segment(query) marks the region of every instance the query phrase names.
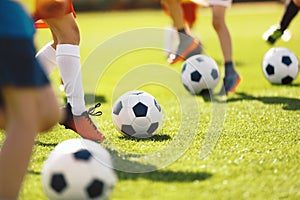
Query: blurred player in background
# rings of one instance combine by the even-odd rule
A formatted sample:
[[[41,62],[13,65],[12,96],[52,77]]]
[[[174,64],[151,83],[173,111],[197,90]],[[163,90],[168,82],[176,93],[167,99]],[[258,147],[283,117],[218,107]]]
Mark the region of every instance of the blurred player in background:
[[[6,137],[2,145],[0,155],[0,199],[17,199],[22,182],[27,170],[35,140],[36,135],[40,132],[47,130],[57,123],[60,118],[60,111],[58,103],[47,76],[38,62],[35,57],[34,35],[35,31],[32,19],[20,4],[14,1],[6,0],[1,0],[0,3],[0,99],[0,128],[6,130]],[[46,1],[36,1],[41,15],[48,17],[59,16],[64,12],[65,6],[64,0],[50,0]],[[35,7],[31,5],[30,8]]]
[[[225,17],[226,9],[231,6],[233,0],[209,0],[209,5],[211,8],[213,17],[212,22],[214,29],[218,36],[223,56],[224,62],[225,74],[223,80],[223,84],[219,94],[224,95],[235,91],[241,80],[240,76],[235,69],[233,61],[231,36],[228,28],[226,22]],[[169,57],[169,63],[173,64],[179,61],[184,60],[193,55],[201,53],[202,49],[200,41],[192,36],[191,35],[184,19],[180,0],[162,0],[162,2],[167,8],[174,23],[174,27],[178,30],[179,36],[179,44],[178,49],[176,53],[171,53]]]
[[[192,34],[192,30],[197,19],[198,14],[200,6],[201,7],[207,7],[209,3],[205,1],[207,0],[195,0],[197,1],[189,0],[181,0],[181,6],[182,16],[184,19],[186,26],[185,25],[186,32],[193,37]],[[165,29],[164,42],[164,50],[167,56],[168,56],[172,53],[176,52],[177,49],[179,44],[179,36],[180,34],[176,31],[180,30],[180,25],[177,29],[175,26],[175,21],[171,26],[167,26]],[[167,6],[169,6],[162,1],[161,2],[162,7],[167,15],[170,16]]]
[[[53,37],[53,41],[45,45],[37,54],[38,60],[42,63],[45,68],[45,71],[49,74],[57,67],[58,67],[63,84],[67,99],[67,103],[64,108],[67,114],[66,120],[60,123],[69,129],[71,129],[76,132],[84,138],[96,141],[101,141],[105,139],[105,137],[97,128],[89,116],[89,114],[94,114],[87,111],[85,107],[84,93],[82,83],[81,68],[80,53],[80,49],[79,45],[80,41],[80,33],[75,18],[76,17],[71,0],[68,0],[68,6],[64,16],[57,18],[42,18],[37,15],[34,17],[37,19],[43,19],[36,22],[36,28],[45,28],[49,27]]]
[[[236,88],[239,84],[241,80],[240,76],[235,69],[232,52],[232,46],[231,35],[226,23],[226,19],[225,19],[227,7],[228,9],[232,4],[232,0],[209,0],[209,2],[212,12],[212,18],[213,16],[212,23],[213,27],[216,32],[218,36],[223,56],[224,62],[224,66],[225,70],[224,71],[224,75],[222,87],[219,93],[221,95],[225,95],[229,93],[235,92]]]
[[[275,26],[271,26],[269,30],[268,30],[263,34],[263,38],[270,44],[272,45],[280,38],[281,38],[285,41],[287,41],[291,38],[291,34],[290,31],[287,30],[288,27],[292,21],[296,16],[297,15],[300,8],[300,0],[286,0],[288,1],[285,7],[285,9],[280,21],[279,25]]]
[[[200,41],[191,34],[191,30],[197,18],[197,13],[199,6],[199,2],[195,3],[194,1],[180,0],[161,0],[162,6],[167,14],[171,17],[173,22],[172,26],[165,28],[164,49],[168,57],[168,62],[171,64],[175,64],[176,62],[184,60],[194,55],[202,53],[202,49]],[[201,5],[205,4],[205,1],[201,1]]]

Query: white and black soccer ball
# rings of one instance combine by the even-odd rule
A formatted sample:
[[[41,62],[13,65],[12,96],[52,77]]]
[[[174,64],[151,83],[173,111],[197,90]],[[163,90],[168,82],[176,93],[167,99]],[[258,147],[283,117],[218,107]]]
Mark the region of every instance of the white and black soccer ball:
[[[287,48],[283,47],[276,47],[269,49],[263,57],[262,68],[264,75],[270,83],[275,84],[291,84],[296,77],[297,77],[299,68],[298,58],[296,56],[292,51]]]
[[[214,59],[206,55],[194,55],[186,60],[183,64],[183,66],[181,72],[181,79],[182,83],[184,86],[191,94],[196,95],[200,94],[203,90],[214,89],[217,85],[219,81],[220,77],[218,66]]]
[[[51,200],[62,199],[82,200],[89,199],[101,200],[108,199],[111,195],[117,180],[117,176],[112,168],[112,161],[109,152],[104,148],[98,144],[90,140],[78,138],[79,139],[73,139],[67,140],[57,145],[53,151],[49,155],[43,165],[41,175],[43,188],[47,197]]]
[[[138,138],[148,138],[153,136],[161,124],[162,122],[162,111],[161,107],[155,98],[150,94],[146,92],[138,90],[134,90],[126,93],[119,97],[115,102],[113,106],[112,117],[113,122],[117,130],[123,134],[127,136]]]

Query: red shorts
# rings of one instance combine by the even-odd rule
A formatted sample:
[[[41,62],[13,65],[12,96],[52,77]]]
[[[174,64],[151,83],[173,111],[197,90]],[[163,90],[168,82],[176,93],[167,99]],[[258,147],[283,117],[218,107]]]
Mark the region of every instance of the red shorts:
[[[193,26],[197,18],[197,14],[199,6],[199,5],[193,2],[189,1],[185,1],[181,3],[181,5],[185,21],[189,24],[190,28]],[[170,15],[166,7],[162,4],[162,7],[166,14],[169,15]]]
[[[38,13],[38,10],[37,10],[34,15],[35,23],[35,27],[38,28],[48,28],[48,26],[41,18]],[[74,10],[73,3],[72,5],[72,0],[69,0],[69,5],[67,9],[66,10],[65,14],[67,14],[72,13],[75,18],[76,18],[76,14]]]

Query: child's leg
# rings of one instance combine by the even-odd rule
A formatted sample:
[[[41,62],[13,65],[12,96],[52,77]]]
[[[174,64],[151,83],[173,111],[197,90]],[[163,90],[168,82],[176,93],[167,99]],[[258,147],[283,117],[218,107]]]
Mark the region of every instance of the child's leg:
[[[59,19],[54,19],[54,18],[45,20],[50,28],[53,35],[54,40],[54,44],[56,44],[56,61],[64,86],[64,90],[66,94],[67,98],[67,105],[65,106],[65,110],[68,114],[69,117],[64,121],[60,123],[68,128],[73,130],[83,137],[86,138],[97,141],[103,140],[104,136],[100,132],[91,120],[86,110],[84,96],[84,92],[82,82],[81,68],[80,55],[80,49],[79,45],[80,41],[80,35],[78,26],[76,22],[72,13],[70,13]]]
[[[0,197],[5,199],[17,199],[19,191],[23,178],[26,173],[32,151],[32,148],[34,144],[34,139],[38,131],[38,117],[35,98],[36,94],[34,90],[18,90],[10,88],[3,91],[5,101],[7,117],[6,134],[6,138],[2,147],[0,155]]]
[[[57,66],[56,59],[56,49],[51,46],[53,42],[50,42],[44,46],[40,49],[36,55],[36,57],[42,65],[42,66],[47,74],[49,75],[56,67]]]
[[[39,124],[38,132],[42,132],[47,130],[53,126],[57,121],[59,118],[59,121],[64,121],[63,116],[62,109],[59,109],[59,106],[56,98],[54,94],[54,92],[50,86],[46,86],[39,89],[35,89],[38,91],[37,99],[36,103],[39,111],[39,116],[40,122],[37,121],[36,123]],[[0,105],[0,129],[6,129],[8,117],[7,114],[7,109],[5,109],[4,104]],[[45,106],[44,102],[47,102],[47,106]]]
[[[283,33],[285,31],[297,14],[298,14],[299,10],[299,5],[295,4],[297,3],[297,1],[291,0],[289,4],[287,5],[284,13],[281,19],[280,24],[280,29]]]
[[[224,62],[225,73],[224,80],[224,84],[219,93],[220,94],[226,94],[229,92],[234,92],[239,83],[240,83],[241,79],[238,73],[236,72],[234,64],[232,60],[232,47],[231,36],[225,20],[225,13],[227,8],[224,6],[217,5],[213,5],[212,7],[213,19],[213,26],[218,36],[221,48],[223,54]]]
[[[81,73],[80,50],[79,44],[80,42],[80,36],[79,29],[75,20],[72,13],[70,13],[59,19],[49,19],[45,20],[48,24],[52,32],[53,36],[57,39],[56,52],[56,60],[62,80],[64,84],[64,87],[67,98],[67,102],[71,104],[72,108],[72,113],[75,115],[80,115],[86,111],[84,97],[84,93],[82,84]]]
[[[27,171],[27,167],[29,163],[36,136],[40,129],[47,129],[54,125],[58,121],[59,115],[59,108],[52,90],[50,90],[50,85],[39,89],[17,89],[12,87],[3,89],[5,105],[5,111],[7,119],[6,130],[6,137],[0,153],[0,198],[13,199],[17,198],[22,181]],[[48,110],[47,115],[45,115],[45,110]],[[44,105],[47,101],[47,106]]]
[[[232,46],[230,33],[226,24],[225,19],[225,15],[226,7],[222,6],[212,6],[213,24],[213,26],[219,38],[220,43],[224,59],[224,62],[231,61],[232,61]]]
[[[58,122],[60,122],[64,120],[63,118],[64,114],[62,113],[62,109],[58,108],[60,107],[56,97],[53,92],[52,87],[50,85],[37,89],[38,91],[38,96],[37,100],[39,121],[39,126],[40,124],[38,131],[41,132],[46,131],[49,129]],[[46,107],[45,105],[45,101],[47,105]]]
[[[173,26],[178,30],[184,29],[188,29],[187,28],[186,24],[184,20],[183,13],[181,6],[181,4],[179,0],[163,0],[162,2],[166,7],[171,17],[173,22]]]

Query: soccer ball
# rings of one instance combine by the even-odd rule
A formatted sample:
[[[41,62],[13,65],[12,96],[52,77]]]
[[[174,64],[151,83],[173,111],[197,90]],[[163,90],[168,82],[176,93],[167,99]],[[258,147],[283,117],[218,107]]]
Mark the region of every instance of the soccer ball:
[[[215,61],[211,57],[204,55],[194,55],[186,60],[183,65],[181,72],[181,80],[184,86],[191,94],[196,95],[200,94],[203,90],[214,89],[218,83],[220,78],[219,70],[217,65]]]
[[[268,50],[263,59],[262,67],[264,75],[272,84],[291,84],[298,74],[298,60],[295,54],[290,50],[284,47],[275,47],[277,48],[272,48]]]
[[[156,131],[160,125],[162,121],[162,110],[156,99],[153,96],[146,92],[137,90],[133,90],[135,91],[130,91],[124,94],[116,100],[113,106],[112,119],[115,126],[118,131],[126,135],[137,138],[148,138],[154,135]]]
[[[42,176],[41,174],[43,188],[46,194],[49,199],[95,199],[99,200],[108,199],[112,192],[117,179],[116,175],[112,168],[112,163],[110,155],[107,150],[102,147],[98,144],[90,140],[77,138],[79,139],[76,139],[67,140],[57,145],[45,161],[42,168]]]

